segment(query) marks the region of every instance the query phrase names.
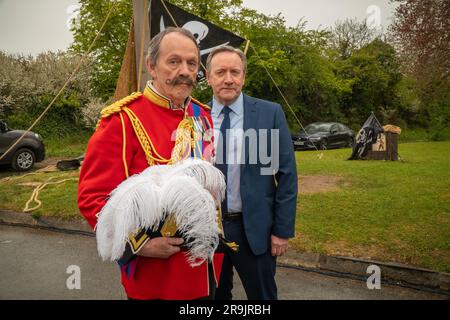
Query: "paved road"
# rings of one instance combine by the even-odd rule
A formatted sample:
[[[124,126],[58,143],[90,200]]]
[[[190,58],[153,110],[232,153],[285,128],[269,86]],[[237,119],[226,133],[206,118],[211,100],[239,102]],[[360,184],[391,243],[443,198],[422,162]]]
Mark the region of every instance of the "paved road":
[[[95,239],[91,237],[58,233],[40,230],[0,225],[0,299],[127,299],[120,284],[118,267],[112,263],[102,262],[97,255]],[[448,297],[415,290],[385,285],[379,290],[368,290],[365,282],[356,280],[323,275],[317,273],[279,267],[277,271],[277,278],[279,289],[279,299],[303,299],[448,299]],[[67,289],[66,281],[72,275],[66,272],[68,267],[73,265],[79,266],[81,273],[81,288],[72,290]],[[233,293],[236,299],[245,299],[245,294],[238,279]]]

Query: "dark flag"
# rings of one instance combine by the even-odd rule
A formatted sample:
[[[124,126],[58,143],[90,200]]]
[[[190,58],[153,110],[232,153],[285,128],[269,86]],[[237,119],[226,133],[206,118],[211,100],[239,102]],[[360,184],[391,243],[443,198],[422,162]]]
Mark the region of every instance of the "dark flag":
[[[186,11],[166,1],[160,0],[151,0],[151,5],[149,13],[150,29],[150,34],[151,38],[165,29],[170,26],[176,26],[184,28],[190,31],[195,37],[199,45],[203,66],[206,66],[206,60],[210,52],[216,47],[224,45],[230,45],[234,47],[238,47],[246,40],[238,36]],[[205,76],[205,71],[202,66],[198,75],[197,80],[202,80]],[[164,3],[170,13],[170,16],[164,5]],[[175,20],[176,24],[174,23],[173,19]]]
[[[385,131],[374,114],[373,112],[365,122],[357,135],[355,143],[353,147],[352,154],[348,160],[355,160],[360,159],[366,156],[369,150],[371,150],[372,146],[377,140],[379,135]]]

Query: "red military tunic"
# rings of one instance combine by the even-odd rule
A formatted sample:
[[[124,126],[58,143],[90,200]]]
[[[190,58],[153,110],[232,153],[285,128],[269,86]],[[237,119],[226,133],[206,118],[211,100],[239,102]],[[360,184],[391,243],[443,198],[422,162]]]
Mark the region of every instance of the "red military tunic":
[[[97,223],[97,216],[105,204],[110,193],[114,189],[129,176],[140,173],[149,166],[148,159],[134,129],[129,117],[121,108],[125,106],[135,114],[142,124],[153,146],[152,154],[169,160],[175,144],[175,132],[179,124],[185,118],[185,111],[181,109],[171,109],[169,100],[160,95],[148,86],[145,90],[143,95],[130,96],[113,105],[112,114],[103,118],[89,142],[80,174],[78,194],[78,205],[81,212],[94,229]],[[187,263],[184,252],[180,251],[167,259],[136,257],[134,261],[134,271],[131,277],[122,269],[122,283],[129,298],[136,299],[193,299],[209,296],[208,266],[206,262],[198,267],[192,267]],[[216,285],[219,277],[223,254],[215,254],[213,263]],[[211,140],[208,135],[203,141],[203,155],[206,160],[210,159],[212,148]],[[200,105],[200,117],[209,124],[213,123],[205,105]],[[193,101],[190,101],[186,109],[187,116],[192,116],[194,111]],[[167,164],[156,161],[155,164]]]

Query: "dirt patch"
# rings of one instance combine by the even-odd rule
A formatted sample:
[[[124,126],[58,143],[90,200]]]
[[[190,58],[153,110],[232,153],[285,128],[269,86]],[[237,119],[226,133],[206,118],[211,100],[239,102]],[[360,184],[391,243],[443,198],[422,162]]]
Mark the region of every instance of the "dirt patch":
[[[340,190],[340,185],[342,185],[343,177],[335,176],[329,176],[315,175],[313,176],[299,176],[298,182],[299,184],[299,192],[302,194],[306,194],[326,192],[334,192]]]

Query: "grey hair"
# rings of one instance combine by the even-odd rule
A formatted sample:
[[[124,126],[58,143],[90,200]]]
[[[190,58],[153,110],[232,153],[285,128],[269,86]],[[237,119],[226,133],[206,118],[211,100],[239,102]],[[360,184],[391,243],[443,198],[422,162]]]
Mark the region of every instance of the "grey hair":
[[[156,65],[159,56],[161,43],[164,37],[171,33],[179,33],[185,36],[194,42],[198,52],[198,60],[199,66],[201,61],[199,46],[196,39],[190,31],[182,28],[169,27],[164,30],[151,39],[147,52],[146,60],[150,59],[152,65]]]
[[[232,46],[227,45],[225,46],[219,46],[212,50],[207,59],[206,64],[206,69],[208,73],[211,71],[211,63],[212,59],[215,55],[219,53],[226,52],[236,53],[240,58],[242,62],[244,70],[244,74],[246,74],[247,70],[247,59],[245,54],[240,49],[232,47]]]

